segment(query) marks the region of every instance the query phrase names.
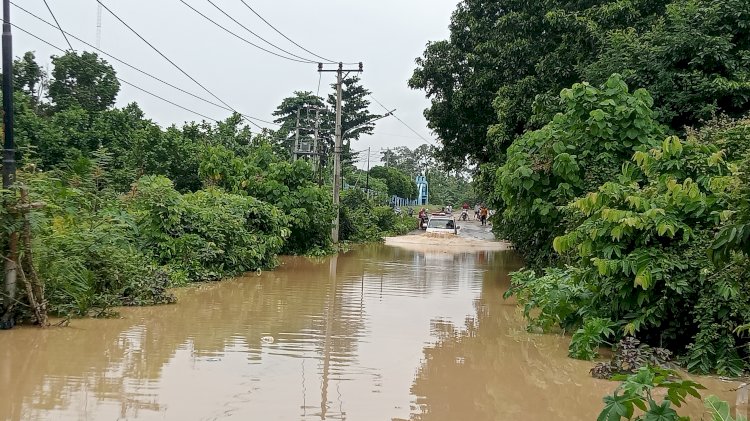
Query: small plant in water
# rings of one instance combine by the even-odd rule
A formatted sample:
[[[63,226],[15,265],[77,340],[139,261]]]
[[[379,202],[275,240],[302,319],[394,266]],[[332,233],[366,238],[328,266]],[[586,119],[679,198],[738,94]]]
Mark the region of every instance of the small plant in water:
[[[668,349],[653,347],[643,344],[637,339],[633,337],[626,337],[619,342],[615,349],[615,353],[611,361],[597,363],[590,371],[594,378],[609,379],[615,374],[632,374],[644,367],[652,366],[664,369],[668,369],[670,365],[671,353]]]
[[[650,421],[689,421],[690,417],[679,415],[675,408],[681,408],[690,396],[701,399],[699,390],[706,389],[701,384],[688,380],[683,380],[676,371],[655,367],[642,367],[633,374],[627,375],[618,375],[613,378],[622,382],[612,394],[604,397],[604,406],[596,421],[616,421],[627,420]],[[729,404],[714,396],[709,396],[703,401],[712,421],[747,421],[746,417],[731,418]],[[664,391],[663,398],[657,400],[662,393],[654,393],[659,389]]]

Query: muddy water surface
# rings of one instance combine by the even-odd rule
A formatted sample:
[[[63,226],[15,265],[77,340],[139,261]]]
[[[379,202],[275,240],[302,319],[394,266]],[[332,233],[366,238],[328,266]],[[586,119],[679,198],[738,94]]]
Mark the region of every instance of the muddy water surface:
[[[381,245],[364,247],[332,258],[317,261],[287,257],[279,270],[178,292],[178,305],[122,310],[120,320],[75,320],[69,328],[21,329],[0,333],[0,420],[403,420],[593,420],[598,412],[602,396],[614,387],[613,383],[595,380],[587,375],[591,364],[566,358],[567,340],[558,336],[526,334],[515,305],[500,298],[508,285],[508,272],[520,266],[511,252],[468,250],[456,253],[430,250],[409,250]],[[715,383],[713,393],[729,390],[731,384]]]

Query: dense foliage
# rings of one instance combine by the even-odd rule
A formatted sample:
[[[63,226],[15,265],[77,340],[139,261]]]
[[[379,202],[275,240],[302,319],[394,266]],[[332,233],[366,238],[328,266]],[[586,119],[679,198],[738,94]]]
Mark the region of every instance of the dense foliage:
[[[616,178],[622,165],[637,151],[654,145],[665,131],[655,120],[655,115],[651,108],[653,102],[648,92],[642,89],[631,92],[619,76],[614,74],[605,84],[598,88],[585,83],[576,84],[570,89],[563,90],[561,95],[565,109],[541,129],[528,132],[509,146],[505,164],[498,169],[496,192],[505,208],[495,226],[499,235],[511,241],[532,266],[550,262],[552,238],[563,233],[571,222],[561,207],[579,195],[593,190],[606,181]]]
[[[617,336],[636,335],[645,342],[666,347],[682,356],[687,368],[693,371],[738,375],[748,368],[748,339],[736,330],[749,321],[750,263],[741,248],[722,248],[736,243],[738,210],[747,203],[745,175],[737,169],[747,166],[747,160],[734,161],[749,142],[747,121],[738,121],[691,135],[686,141],[669,136],[658,146],[634,152],[632,161],[624,165],[619,175],[568,204],[564,209],[574,224],[554,240],[555,250],[564,254],[567,268],[550,270],[542,278],[527,270],[514,275],[512,291],[526,307],[526,314],[541,328],[586,326],[591,320],[602,319],[617,327]],[[594,331],[573,340],[571,351],[585,341],[593,341],[588,348],[594,348],[605,335]],[[712,260],[710,250],[721,250],[721,256]]]
[[[200,165],[200,175],[206,184],[219,186],[231,192],[251,196],[275,205],[289,218],[291,232],[290,239],[283,248],[286,253],[301,254],[313,252],[323,252],[329,249],[331,244],[330,236],[334,212],[331,196],[327,189],[315,184],[311,165],[301,160],[291,162],[284,160],[274,153],[271,145],[263,141],[252,144],[252,152],[245,156],[239,155],[221,146],[210,147]]]
[[[120,89],[113,67],[93,53],[68,52],[52,59],[53,69],[48,76],[30,52],[15,62],[16,140],[19,146],[19,182],[31,193],[23,211],[30,218],[33,247],[22,254],[33,254],[35,264],[23,266],[43,282],[50,311],[59,315],[105,314],[109,306],[169,303],[175,299],[167,289],[190,282],[214,280],[239,273],[274,267],[278,253],[320,254],[333,252],[330,235],[334,211],[330,186],[321,185],[322,174],[315,174],[312,165],[304,160],[291,161],[289,151],[279,139],[289,134],[287,121],[278,133],[253,133],[238,114],[216,123],[200,122],[162,128],[147,118],[135,103],[118,109],[113,105]],[[361,208],[368,200],[341,209],[342,214],[360,219],[349,232],[351,241],[377,241],[385,235],[405,232],[406,220],[387,208],[376,208],[371,216]],[[345,91],[346,125],[362,126],[346,134],[349,140],[372,131],[374,115],[367,113],[367,92],[355,79],[347,79]],[[8,232],[21,229],[20,212],[12,211],[19,198],[3,191],[8,207],[1,208],[0,219],[6,232],[0,242],[6,256]],[[15,317],[34,319],[34,314],[23,306],[16,306]],[[322,106],[321,98],[301,101]],[[284,104],[279,109],[293,108],[297,103]],[[385,187],[385,182],[376,178],[372,182]]]
[[[386,236],[403,235],[416,228],[416,221],[414,217],[403,214],[397,215],[391,207],[379,205],[377,201],[370,198],[360,189],[349,189],[342,194],[340,229],[340,238],[345,241],[358,242],[367,242],[380,241]]]
[[[393,167],[375,166],[370,171],[370,177],[384,180],[387,186],[387,192],[389,196],[396,196],[407,199],[416,199],[418,192],[414,179],[405,173]]]
[[[94,159],[78,159],[67,168],[45,173],[20,173],[22,181],[28,185],[34,198],[46,206],[34,214],[34,254],[37,259],[39,275],[45,282],[51,312],[59,314],[85,315],[95,309],[103,310],[112,305],[138,305],[171,302],[173,298],[166,288],[192,281],[212,280],[246,271],[272,267],[287,235],[286,220],[277,209],[252,198],[232,195],[213,189],[184,194],[177,192],[169,180],[160,176],[146,176],[139,180],[128,194],[123,195],[111,188],[107,168],[110,156],[100,150]]]
[[[696,126],[715,115],[742,116],[750,107],[748,62],[750,47],[750,4],[742,0],[618,0],[572,2],[557,0],[524,1],[512,0],[465,0],[460,2],[451,19],[449,39],[429,42],[409,82],[410,88],[423,90],[432,103],[425,113],[429,126],[442,142],[439,158],[452,169],[463,169],[467,160],[483,171],[486,163],[503,163],[508,146],[527,131],[537,129],[548,122],[561,106],[556,97],[560,90],[577,82],[588,81],[595,85],[603,83],[614,73],[620,73],[628,84],[648,89],[655,100],[654,109],[660,113],[660,121],[679,134],[687,126]],[[477,178],[491,185],[494,171]]]

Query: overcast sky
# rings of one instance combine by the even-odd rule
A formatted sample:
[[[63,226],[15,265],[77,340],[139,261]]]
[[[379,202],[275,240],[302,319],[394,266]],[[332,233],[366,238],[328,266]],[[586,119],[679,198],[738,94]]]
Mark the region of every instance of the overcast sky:
[[[433,139],[421,112],[429,105],[422,92],[410,90],[406,83],[414,68],[414,59],[422,54],[427,41],[447,38],[449,19],[459,0],[245,0],[248,4],[290,38],[312,52],[331,59],[364,63],[363,84],[386,106],[397,109],[396,114],[424,137]],[[288,61],[259,50],[224,32],[192,11],[178,0],[105,0],[105,4],[165,54],[232,107],[246,114],[269,120],[275,107],[295,90],[317,91],[319,78],[316,65]],[[105,10],[103,16],[101,49],[201,97],[209,96],[148,47]],[[65,30],[93,44],[96,39],[97,4],[95,0],[47,0]],[[110,59],[120,77],[215,119],[227,118],[228,113],[156,82]],[[116,102],[120,106],[136,101],[150,118],[163,126],[201,118],[124,85]],[[375,134],[354,144],[352,149],[381,148],[399,146],[416,147],[424,142],[394,118],[390,117],[378,122]],[[278,46],[303,57],[311,56],[287,41],[260,20],[238,0],[212,0],[250,29]],[[61,47],[67,45],[59,32],[12,6],[12,22]],[[14,28],[14,55],[19,56],[26,51],[35,51],[41,64],[48,64],[50,56],[59,52]],[[184,0],[217,21],[259,45],[265,45],[210,5],[207,0]],[[50,16],[42,0],[14,0],[14,2],[48,20]],[[335,79],[335,73],[323,73],[321,96]],[[74,49],[88,49],[83,44],[71,39]],[[371,111],[382,115],[383,109],[373,102]]]

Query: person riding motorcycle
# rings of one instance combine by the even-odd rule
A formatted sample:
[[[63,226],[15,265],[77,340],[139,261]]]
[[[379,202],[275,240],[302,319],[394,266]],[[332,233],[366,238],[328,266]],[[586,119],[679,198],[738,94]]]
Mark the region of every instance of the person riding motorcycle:
[[[418,224],[417,229],[422,229],[425,222],[427,218],[427,213],[425,207],[421,208],[418,214]]]

